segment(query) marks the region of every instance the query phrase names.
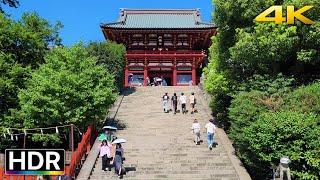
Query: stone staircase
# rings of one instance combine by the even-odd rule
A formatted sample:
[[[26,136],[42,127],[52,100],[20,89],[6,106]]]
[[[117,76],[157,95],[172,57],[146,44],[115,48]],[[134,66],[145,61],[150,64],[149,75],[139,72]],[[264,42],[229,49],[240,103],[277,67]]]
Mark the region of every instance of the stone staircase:
[[[210,117],[210,112],[199,88],[197,87],[139,87],[131,94],[124,96],[120,107],[117,113],[116,119],[126,127],[122,130],[117,131],[117,137],[127,139],[127,143],[123,144],[125,160],[124,165],[127,170],[127,174],[122,178],[127,179],[182,179],[187,180],[196,179],[227,180],[250,179],[250,176],[241,179],[224,144],[225,139],[221,138],[219,134],[215,136],[215,140],[218,144],[216,148],[209,150],[206,141],[206,135],[204,127]],[[198,113],[193,114],[169,113],[164,113],[161,104],[161,98],[166,91],[171,97],[175,91],[179,96],[182,91],[188,96],[193,91],[197,99],[196,109],[198,109]],[[113,170],[110,172],[101,170],[101,158],[97,158],[95,166],[89,179],[95,180],[106,179],[118,179]],[[201,138],[204,142],[197,146],[193,142],[194,137],[191,131],[191,126],[194,118],[197,118],[202,128]]]

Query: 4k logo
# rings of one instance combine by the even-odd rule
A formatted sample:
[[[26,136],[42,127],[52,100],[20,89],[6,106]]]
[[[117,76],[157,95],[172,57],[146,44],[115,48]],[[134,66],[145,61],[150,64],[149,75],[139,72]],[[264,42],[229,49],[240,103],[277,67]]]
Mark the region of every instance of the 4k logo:
[[[272,6],[257,16],[255,19],[258,22],[274,22],[278,24],[280,24],[284,22],[286,22],[289,24],[294,24],[294,22],[295,18],[304,23],[305,24],[312,24],[315,22],[311,20],[303,15],[301,14],[313,8],[313,6],[305,6],[295,11],[294,6],[287,6],[287,18],[283,17],[282,16],[282,6]],[[275,12],[275,16],[273,17],[269,17],[267,16],[273,12],[274,11]]]

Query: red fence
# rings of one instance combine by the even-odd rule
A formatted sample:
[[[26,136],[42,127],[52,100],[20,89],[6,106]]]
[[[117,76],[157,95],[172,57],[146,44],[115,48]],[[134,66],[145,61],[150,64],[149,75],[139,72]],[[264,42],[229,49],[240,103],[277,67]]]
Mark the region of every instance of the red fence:
[[[77,166],[81,166],[83,161],[84,161],[86,156],[89,152],[91,147],[91,137],[93,133],[93,126],[89,126],[86,132],[83,136],[81,141],[78,145],[78,148],[72,154],[72,156],[71,161],[69,166],[66,170],[66,174],[72,177],[75,177],[75,171]]]
[[[91,148],[91,139],[94,132],[93,126],[89,126],[85,134],[84,134],[80,143],[78,143],[78,148],[73,152],[72,152],[70,164],[65,166],[65,173],[71,177],[75,177],[76,173],[76,168],[81,166],[86,156],[89,152]],[[37,175],[26,175],[28,176],[20,175],[5,175],[5,173],[4,168],[0,166],[0,180],[36,180],[38,179]],[[51,176],[51,179],[56,179],[56,176]]]

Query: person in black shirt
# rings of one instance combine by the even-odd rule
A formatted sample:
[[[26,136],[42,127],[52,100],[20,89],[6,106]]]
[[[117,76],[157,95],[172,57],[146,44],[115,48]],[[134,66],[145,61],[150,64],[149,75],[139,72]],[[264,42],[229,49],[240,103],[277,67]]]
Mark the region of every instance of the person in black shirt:
[[[175,92],[171,99],[172,105],[174,110],[174,114],[176,114],[177,110],[177,106],[178,98]]]

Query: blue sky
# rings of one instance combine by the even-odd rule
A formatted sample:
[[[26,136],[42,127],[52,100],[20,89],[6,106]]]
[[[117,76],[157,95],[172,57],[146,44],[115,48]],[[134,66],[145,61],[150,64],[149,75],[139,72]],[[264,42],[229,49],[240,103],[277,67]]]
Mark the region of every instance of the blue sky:
[[[85,42],[92,41],[105,41],[99,26],[102,23],[112,22],[116,21],[119,15],[119,8],[126,8],[180,8],[184,9],[189,8],[200,8],[203,20],[208,22],[211,21],[211,17],[212,7],[211,0],[133,0],[58,0],[20,0],[20,5],[18,9],[10,8],[3,8],[7,13],[12,15],[16,19],[20,18],[23,12],[37,12],[42,17],[46,19],[51,23],[55,23],[57,21],[61,21],[65,27],[59,32],[63,40],[63,44],[67,45],[71,45],[81,40]]]

